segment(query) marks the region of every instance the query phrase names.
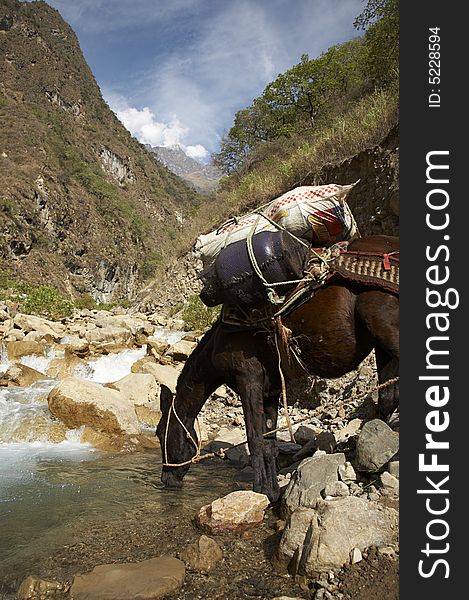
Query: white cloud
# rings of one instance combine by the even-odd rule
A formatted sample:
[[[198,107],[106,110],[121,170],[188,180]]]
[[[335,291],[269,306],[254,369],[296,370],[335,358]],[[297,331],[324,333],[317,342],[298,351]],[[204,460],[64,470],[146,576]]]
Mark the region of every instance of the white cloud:
[[[187,146],[184,142],[184,138],[188,133],[188,129],[182,125],[180,121],[175,117],[170,122],[161,122],[157,120],[153,112],[147,106],[140,110],[136,108],[125,106],[125,101],[121,98],[116,98],[110,101],[110,105],[119,119],[130,132],[143,143],[153,146],[168,146],[170,147],[179,146],[185,151],[188,156],[197,160],[203,160],[207,158],[209,153],[207,149],[201,144],[191,145]]]
[[[154,145],[177,144],[189,148],[189,152],[202,153],[199,147],[217,152],[221,136],[231,127],[235,113],[250,104],[277,75],[297,63],[304,52],[315,57],[332,45],[358,34],[352,28],[353,19],[364,9],[363,0],[240,0],[234,2],[211,0],[70,0],[47,0],[56,7],[86,39],[89,56],[102,51],[105,58],[100,66],[100,85],[108,90],[104,95],[108,99],[119,93],[125,100],[120,107],[111,101],[111,105],[124,123],[140,141]],[[124,68],[118,63],[120,47],[126,49]],[[109,69],[114,53],[115,67]],[[149,44],[138,43],[147,39]]]
[[[197,160],[203,159],[207,158],[208,154],[208,152],[206,148],[200,144],[198,144],[194,146],[186,146],[185,151],[188,156]]]

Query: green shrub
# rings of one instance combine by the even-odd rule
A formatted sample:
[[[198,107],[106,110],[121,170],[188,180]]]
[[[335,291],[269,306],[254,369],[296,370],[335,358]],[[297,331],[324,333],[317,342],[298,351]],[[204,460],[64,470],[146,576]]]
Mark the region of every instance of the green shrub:
[[[212,326],[217,319],[221,310],[219,306],[211,308],[205,306],[198,295],[193,295],[185,306],[181,315],[181,317],[191,330],[205,330]]]
[[[10,300],[16,303],[20,312],[42,316],[53,319],[60,319],[71,315],[74,307],[72,300],[68,299],[57,289],[47,285],[36,286],[29,283],[11,279],[7,274],[0,274],[0,300]]]

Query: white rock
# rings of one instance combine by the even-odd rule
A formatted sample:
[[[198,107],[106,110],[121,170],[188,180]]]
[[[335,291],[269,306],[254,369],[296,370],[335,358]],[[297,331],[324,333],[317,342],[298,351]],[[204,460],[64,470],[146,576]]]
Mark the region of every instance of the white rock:
[[[351,564],[355,564],[359,562],[363,559],[362,553],[359,548],[353,548],[350,553],[350,562]]]
[[[196,518],[197,524],[205,531],[212,534],[216,534],[228,532],[241,532],[259,525],[263,520],[265,510],[269,504],[269,500],[266,495],[250,491],[241,490],[233,492],[222,498],[216,500],[210,504],[201,508]]]
[[[344,465],[339,465],[338,472],[340,480],[347,484],[349,484],[356,481],[357,477],[354,469],[350,462],[347,461]]]
[[[318,499],[316,507],[304,515],[297,532],[292,524],[298,519],[294,512],[287,523],[280,545],[279,559],[285,564],[294,557],[300,557],[296,566],[300,572],[312,577],[318,573],[341,567],[350,561],[350,553],[355,547],[362,551],[370,546],[381,546],[394,543],[397,539],[398,525],[398,514],[395,510],[383,507],[362,498],[348,496],[327,501]],[[296,542],[292,543],[286,538],[296,536]],[[298,543],[304,533],[303,543]]]
[[[341,481],[335,481],[337,482],[328,483],[324,489],[324,493],[326,497],[344,497],[349,495],[349,489],[347,485]]]
[[[348,422],[348,423],[345,427],[334,433],[335,438],[337,443],[342,443],[346,441],[351,437],[357,435],[362,425],[362,419],[355,418]]]
[[[167,386],[174,394],[176,390],[177,382],[181,370],[171,365],[162,365],[151,362],[146,362],[141,367],[141,372],[144,373],[151,374],[158,383]]]
[[[21,313],[17,313],[13,320],[16,326],[22,329],[26,332],[36,331],[41,333],[43,335],[51,335],[54,339],[58,340],[65,334],[66,328],[63,324],[55,322],[33,315],[26,315]]]
[[[394,493],[399,493],[399,480],[388,472],[384,471],[380,476],[380,480],[383,487],[386,491],[390,491]]]
[[[329,483],[333,483],[338,481],[338,466],[345,464],[345,456],[343,453],[329,454],[324,453],[304,460],[300,463],[287,488],[282,499],[282,508],[285,515],[290,515],[298,506],[314,507],[316,503],[317,499],[321,497],[321,493]]]
[[[101,385],[74,377],[69,377],[60,382],[48,395],[48,403],[51,413],[65,424],[68,428],[76,428],[86,425],[98,431],[113,435],[134,434],[139,434],[139,425],[133,405],[119,392]]]

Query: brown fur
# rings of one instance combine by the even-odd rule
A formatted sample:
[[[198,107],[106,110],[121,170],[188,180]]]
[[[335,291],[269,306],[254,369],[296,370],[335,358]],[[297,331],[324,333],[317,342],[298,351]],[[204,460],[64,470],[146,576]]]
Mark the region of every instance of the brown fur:
[[[254,490],[267,494],[272,501],[278,498],[279,492],[276,475],[276,460],[277,452],[275,434],[264,439],[263,434],[276,428],[278,403],[281,388],[276,355],[265,331],[240,332],[226,329],[219,320],[206,335],[187,361],[178,381],[174,408],[195,439],[194,420],[208,397],[219,385],[225,383],[240,395],[245,418],[248,441],[254,473]],[[285,325],[291,329],[301,348],[301,356],[310,373],[323,377],[338,377],[354,369],[375,348],[379,381],[383,383],[397,375],[399,360],[399,301],[395,294],[338,279],[321,288],[311,300],[303,305],[285,320]],[[163,389],[161,401],[162,418],[157,430],[166,462],[180,463],[190,459],[196,453],[184,430],[173,417],[168,428],[168,445],[164,447],[164,437],[172,395],[168,389]],[[373,251],[385,253],[398,249],[398,238],[383,236],[371,236],[354,241],[348,248],[352,250]],[[379,410],[383,418],[387,417],[398,404],[398,385],[394,384],[380,392]],[[163,467],[162,480],[168,486],[180,486],[189,465],[178,467]]]

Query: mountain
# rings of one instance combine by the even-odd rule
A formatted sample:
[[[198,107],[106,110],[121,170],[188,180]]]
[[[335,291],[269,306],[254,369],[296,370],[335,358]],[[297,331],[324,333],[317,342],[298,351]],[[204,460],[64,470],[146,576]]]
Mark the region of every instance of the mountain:
[[[154,274],[175,251],[175,240],[190,220],[201,200],[197,192],[151,156],[141,144],[131,136],[104,101],[99,88],[84,58],[75,34],[58,12],[43,2],[21,2],[17,0],[0,0],[0,248],[1,270],[9,276],[35,283],[46,282],[74,296],[88,292],[101,302],[121,297],[132,298],[142,282]]]
[[[209,192],[215,190],[222,175],[221,171],[213,165],[206,165],[188,156],[180,146],[165,147],[161,146],[152,147],[151,145],[146,145],[149,151],[153,153],[157,156],[158,160],[174,173],[191,184],[197,190],[201,192]]]

